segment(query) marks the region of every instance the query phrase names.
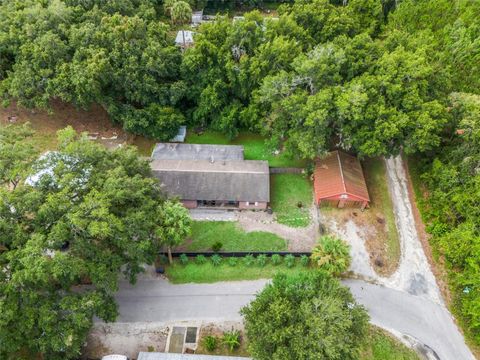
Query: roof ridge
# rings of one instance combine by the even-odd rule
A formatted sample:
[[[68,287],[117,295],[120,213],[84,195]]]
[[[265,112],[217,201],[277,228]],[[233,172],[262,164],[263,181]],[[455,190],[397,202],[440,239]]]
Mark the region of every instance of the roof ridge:
[[[342,163],[340,158],[340,154],[338,150],[336,150],[340,173],[343,187],[345,193],[347,193],[347,191],[344,176],[343,172],[343,168]]]

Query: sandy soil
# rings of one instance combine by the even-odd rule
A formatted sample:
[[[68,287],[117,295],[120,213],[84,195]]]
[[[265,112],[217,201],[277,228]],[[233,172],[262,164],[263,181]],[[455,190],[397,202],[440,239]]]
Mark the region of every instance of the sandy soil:
[[[113,323],[109,324],[101,323],[95,323],[88,337],[82,358],[84,359],[93,358],[100,358],[105,355],[110,354],[123,354],[132,359],[136,358],[139,352],[151,350],[159,352],[164,352],[165,350],[169,327],[162,324],[152,323]]]

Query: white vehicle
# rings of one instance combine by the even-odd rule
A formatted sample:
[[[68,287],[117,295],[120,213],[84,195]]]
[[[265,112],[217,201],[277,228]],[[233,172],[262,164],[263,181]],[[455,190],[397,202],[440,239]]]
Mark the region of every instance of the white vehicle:
[[[127,356],[121,355],[113,354],[111,355],[107,355],[102,357],[102,360],[129,360]]]

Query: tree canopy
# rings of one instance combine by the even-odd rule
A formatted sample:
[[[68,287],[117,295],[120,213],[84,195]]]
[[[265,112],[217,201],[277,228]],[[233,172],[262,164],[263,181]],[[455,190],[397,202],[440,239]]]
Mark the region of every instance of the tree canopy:
[[[363,307],[356,304],[349,290],[340,284],[338,280],[321,271],[290,276],[283,274],[275,276],[272,283],[267,285],[250,304],[243,308],[241,312],[244,316],[246,334],[249,340],[249,350],[253,358],[260,360],[296,360],[319,359],[358,359],[360,346],[364,338],[368,324],[368,316],[366,311]]]
[[[0,188],[0,336],[0,358],[5,359],[31,359],[38,353],[49,359],[77,359],[94,316],[112,322],[118,313],[113,296],[118,286],[118,275],[121,271],[132,283],[143,269],[144,263],[152,263],[161,243],[158,234],[165,231],[168,224],[162,224],[163,198],[155,179],[151,177],[149,163],[141,159],[133,148],[126,147],[111,151],[76,134],[70,127],[59,133],[59,149],[42,157],[28,177],[22,179],[15,189]]]

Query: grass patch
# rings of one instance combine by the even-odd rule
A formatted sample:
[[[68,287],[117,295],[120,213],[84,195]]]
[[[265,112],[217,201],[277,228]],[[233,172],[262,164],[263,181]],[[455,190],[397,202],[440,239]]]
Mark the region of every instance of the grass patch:
[[[269,166],[274,167],[303,167],[307,164],[305,160],[297,159],[288,157],[286,154],[282,153],[275,155],[272,150],[266,145],[266,139],[262,136],[248,132],[241,132],[235,139],[231,140],[219,132],[208,130],[199,135],[195,134],[193,130],[189,129],[187,132],[186,143],[203,144],[241,145],[244,145],[244,156],[246,160],[265,160],[269,162]]]
[[[271,205],[273,210],[276,214],[278,222],[293,227],[306,227],[310,222],[310,215],[309,211],[313,200],[313,193],[311,181],[300,174],[275,174],[271,176]],[[298,207],[299,202],[302,202],[302,207]]]
[[[370,208],[367,212],[371,218],[371,222],[375,224],[378,230],[379,239],[382,243],[377,250],[381,253],[386,263],[386,269],[390,268],[391,271],[395,270],[400,258],[401,251],[398,232],[396,226],[394,215],[393,204],[389,193],[386,172],[386,166],[384,160],[380,158],[372,158],[364,161],[364,168],[367,185],[371,200]],[[379,215],[383,217],[383,219],[379,218]]]
[[[248,265],[244,263],[243,258],[239,258],[237,263],[234,267],[228,264],[228,258],[222,258],[222,263],[215,267],[208,258],[207,263],[201,264],[194,263],[195,259],[191,258],[188,264],[184,265],[175,260],[173,265],[166,265],[166,275],[171,282],[176,284],[185,283],[213,283],[221,281],[231,281],[246,280],[265,279],[272,278],[276,273],[287,272],[293,275],[301,272],[312,271],[300,264],[299,257],[295,261],[295,265],[289,269],[284,262],[278,265],[271,264],[270,259],[264,267],[260,266],[255,263]]]
[[[420,360],[420,357],[412,350],[408,348],[388,333],[372,325],[369,331],[368,338],[361,351],[361,360]]]
[[[287,249],[286,241],[282,238],[273,233],[257,231],[253,232],[246,232],[241,229],[236,222],[224,221],[195,221],[192,225],[192,234],[190,239],[182,249],[186,251],[206,251],[211,250],[213,244],[220,241],[223,245],[222,250],[227,251],[281,251]]]

